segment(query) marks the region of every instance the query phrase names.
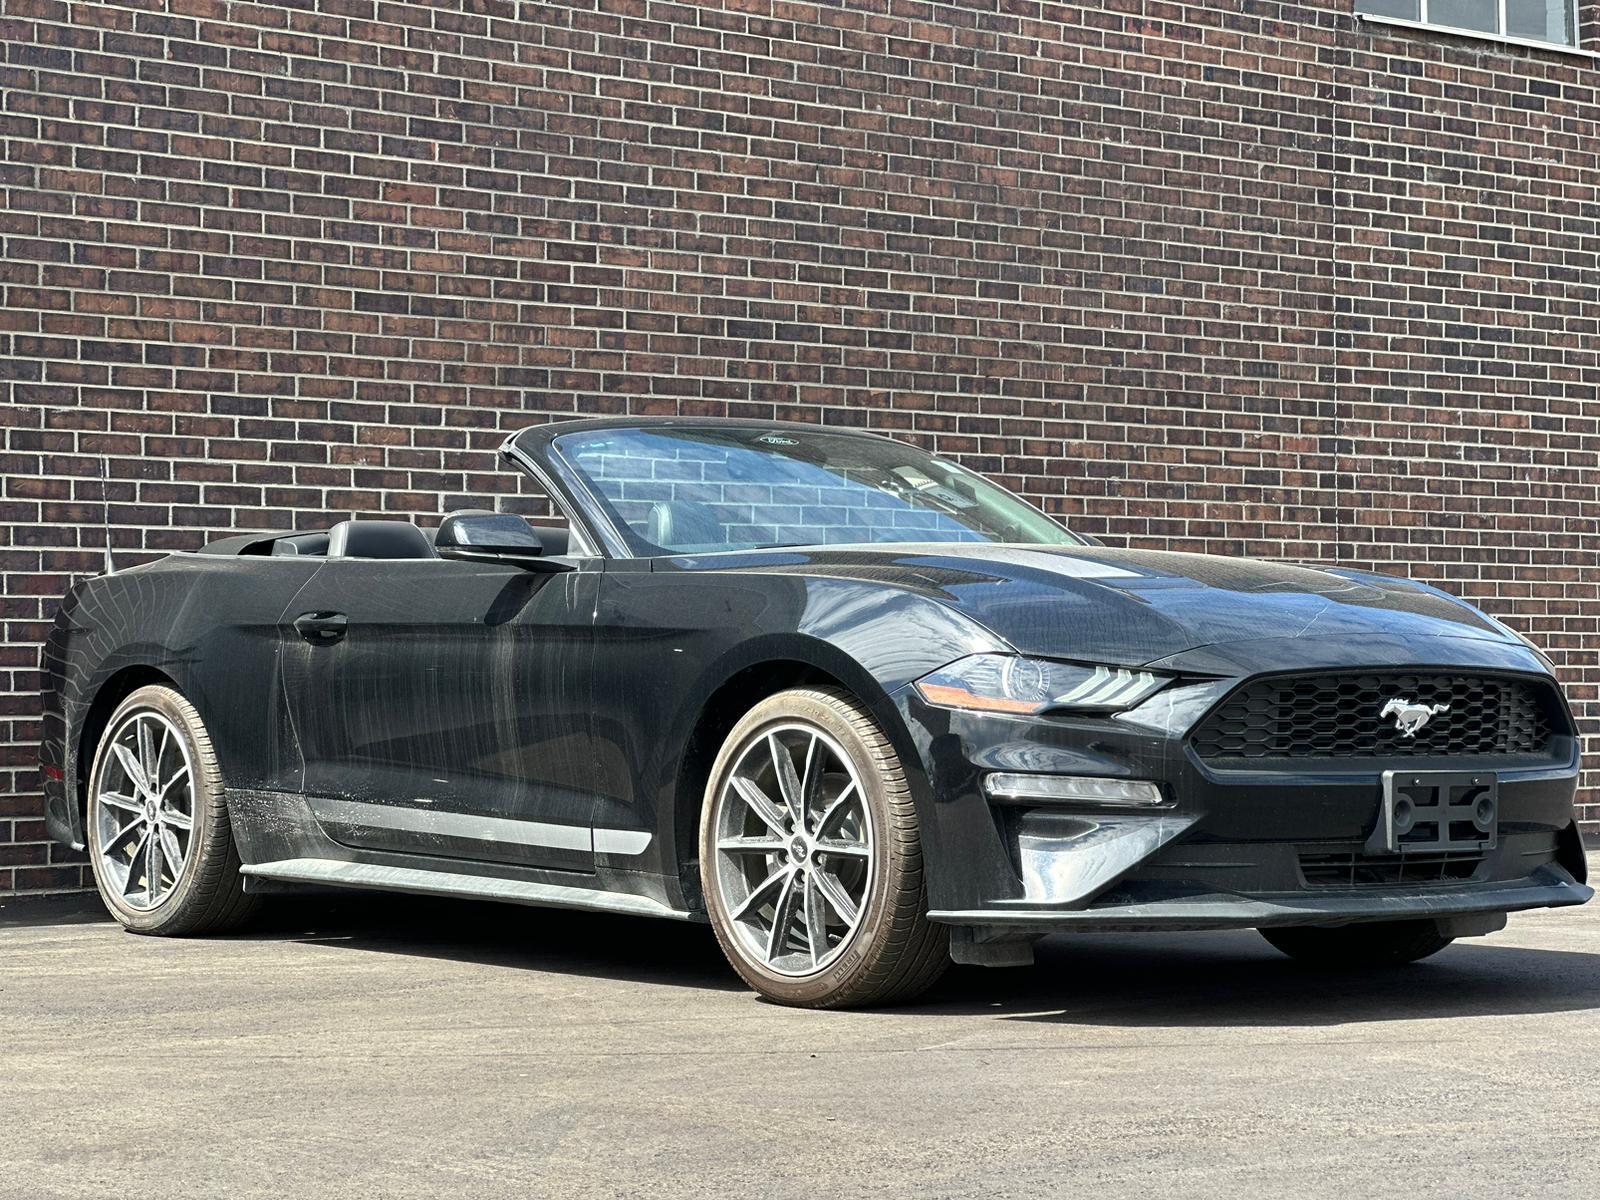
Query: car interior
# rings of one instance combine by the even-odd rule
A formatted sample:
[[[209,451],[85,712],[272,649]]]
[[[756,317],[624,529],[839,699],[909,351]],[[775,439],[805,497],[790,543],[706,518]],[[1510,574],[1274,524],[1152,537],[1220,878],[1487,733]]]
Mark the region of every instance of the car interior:
[[[405,520],[360,518],[340,522],[327,530],[274,534],[246,534],[225,538],[207,545],[202,553],[282,557],[286,556],[371,559],[434,559],[440,557],[433,546],[438,527],[425,528]],[[710,505],[693,501],[669,500],[652,504],[646,525],[648,541],[667,552],[724,549],[727,535],[725,526]],[[530,528],[539,536],[545,557],[565,556],[571,552],[570,532],[566,526],[528,522]]]
[[[424,528],[409,521],[384,519],[354,519],[340,522],[328,530],[280,534],[241,535],[223,539],[204,548],[205,553],[283,557],[287,556],[374,559],[434,559],[440,557],[434,546],[435,528]],[[567,527],[528,523],[543,544],[543,554],[552,558],[569,554],[570,538]]]

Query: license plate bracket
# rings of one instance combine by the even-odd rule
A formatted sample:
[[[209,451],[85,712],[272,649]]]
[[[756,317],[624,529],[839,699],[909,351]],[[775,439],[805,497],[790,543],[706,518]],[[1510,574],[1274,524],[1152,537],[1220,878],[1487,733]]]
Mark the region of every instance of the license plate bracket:
[[[1382,773],[1382,804],[1377,821],[1366,847],[1368,854],[1406,854],[1419,852],[1464,851],[1484,852],[1496,848],[1498,829],[1498,778],[1493,772],[1389,771]]]

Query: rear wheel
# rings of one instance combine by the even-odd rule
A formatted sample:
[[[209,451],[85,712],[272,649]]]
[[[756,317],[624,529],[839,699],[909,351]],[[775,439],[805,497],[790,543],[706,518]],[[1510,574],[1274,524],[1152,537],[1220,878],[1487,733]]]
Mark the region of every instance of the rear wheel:
[[[99,746],[91,772],[86,831],[91,864],[98,889],[111,914],[128,929],[142,933],[172,936],[221,931],[239,925],[256,908],[256,898],[245,895],[226,809],[221,769],[199,714],[180,693],[169,687],[152,685],[135,690],[115,709]]]
[[[712,770],[702,815],[700,841],[703,886],[713,925],[729,961],[749,984],[768,999],[797,1006],[838,1008],[909,1000],[932,984],[948,964],[948,934],[927,920],[919,830],[913,802],[898,757],[870,717],[844,692],[827,688],[785,691],[757,705],[730,733]]]
[[[1269,943],[1284,954],[1308,964],[1345,969],[1379,968],[1406,964],[1431,956],[1451,944],[1454,939],[1439,932],[1438,923],[1430,919],[1361,923],[1333,928],[1297,927],[1267,928],[1258,931]]]

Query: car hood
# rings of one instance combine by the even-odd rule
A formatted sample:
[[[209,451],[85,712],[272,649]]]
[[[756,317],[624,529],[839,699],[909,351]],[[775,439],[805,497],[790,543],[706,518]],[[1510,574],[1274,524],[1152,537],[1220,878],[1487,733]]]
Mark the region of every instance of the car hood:
[[[1392,577],[1263,561],[1161,551],[945,543],[915,546],[830,548],[760,553],[738,565],[745,569],[873,581],[927,594],[971,617],[1022,653],[1139,666],[1208,647],[1259,642],[1314,642],[1342,649],[1328,661],[1349,659],[1352,645],[1381,642],[1389,649],[1375,661],[1394,661],[1396,645],[1416,644],[1415,661],[1445,661],[1436,650],[1440,639],[1462,639],[1526,649],[1512,632],[1471,606],[1431,587]],[[734,566],[727,555],[717,566]]]

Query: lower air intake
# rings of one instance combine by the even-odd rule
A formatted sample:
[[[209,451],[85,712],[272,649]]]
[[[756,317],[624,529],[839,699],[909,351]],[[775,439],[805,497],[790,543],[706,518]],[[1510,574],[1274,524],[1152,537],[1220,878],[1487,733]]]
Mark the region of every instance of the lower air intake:
[[[1308,888],[1343,889],[1448,883],[1472,879],[1483,861],[1482,853],[1471,852],[1385,857],[1366,856],[1358,852],[1300,853],[1300,868]]]

